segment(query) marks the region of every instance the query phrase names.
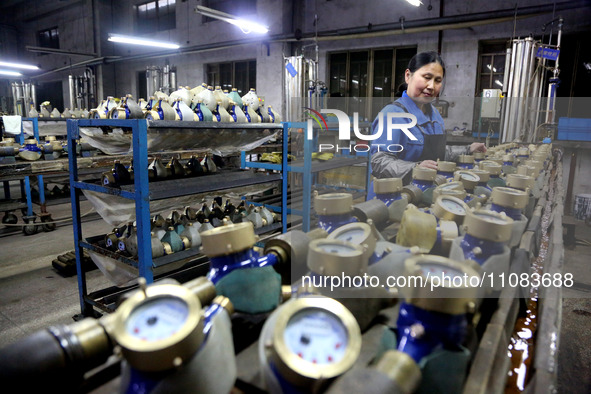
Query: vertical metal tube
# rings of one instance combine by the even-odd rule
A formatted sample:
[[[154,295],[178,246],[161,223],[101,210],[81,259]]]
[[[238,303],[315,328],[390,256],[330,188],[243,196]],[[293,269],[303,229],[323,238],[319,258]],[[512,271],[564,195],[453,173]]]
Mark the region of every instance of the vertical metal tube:
[[[33,106],[36,110],[37,108],[37,102],[36,87],[35,83],[31,83],[31,99],[33,103]]]
[[[170,72],[170,92],[175,91],[177,88],[177,76],[176,69],[175,67],[171,67]]]
[[[506,56],[504,72],[503,85],[503,94],[504,98],[501,103],[502,106],[500,123],[501,127],[499,134],[499,144],[505,140],[506,131],[507,113],[507,109],[510,100],[508,95],[511,70],[511,64],[512,54],[514,53],[509,46],[506,50]]]
[[[75,107],[75,100],[76,96],[75,87],[75,81],[74,76],[70,74],[68,77],[69,89],[69,102],[70,108],[72,111]]]
[[[518,97],[518,102],[519,104],[516,119],[516,125],[514,138],[517,137],[521,142],[524,131],[527,107],[527,101],[529,81],[529,75],[530,55],[532,43],[532,39],[528,37],[525,40],[523,44],[522,55],[522,60],[520,76],[520,80]]]

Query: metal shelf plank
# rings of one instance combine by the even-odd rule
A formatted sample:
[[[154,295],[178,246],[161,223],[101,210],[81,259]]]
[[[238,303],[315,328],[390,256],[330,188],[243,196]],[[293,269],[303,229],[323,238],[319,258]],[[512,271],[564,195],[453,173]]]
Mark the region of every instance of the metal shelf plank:
[[[279,174],[273,174],[253,173],[249,171],[236,171],[193,178],[184,178],[154,182],[150,182],[150,199],[151,201],[208,192],[250,185],[280,181],[282,176]],[[135,185],[122,185],[121,189],[132,193]]]

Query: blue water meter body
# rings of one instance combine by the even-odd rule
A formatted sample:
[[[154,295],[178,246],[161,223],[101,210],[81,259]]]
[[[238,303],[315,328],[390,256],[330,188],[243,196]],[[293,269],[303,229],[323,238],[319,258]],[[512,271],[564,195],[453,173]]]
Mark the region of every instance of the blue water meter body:
[[[417,186],[423,192],[427,191],[426,190],[435,186],[433,181],[418,180],[414,179],[413,179],[410,184],[413,185]]]
[[[235,269],[252,268],[257,268],[275,265],[279,261],[276,255],[272,253],[266,255],[260,256],[257,252],[252,249],[243,251],[224,256],[214,257],[210,258],[210,270],[207,276],[207,278],[215,284]]]
[[[318,215],[318,226],[330,234],[330,233],[338,228],[347,224],[357,222],[357,219],[349,213],[334,215]]]
[[[464,254],[464,258],[473,260],[482,266],[491,256],[501,254],[504,252],[504,242],[496,242],[487,240],[483,240],[466,233],[462,238],[460,242],[460,246]],[[476,254],[474,250],[476,247],[480,248],[480,253]]]
[[[403,302],[400,307],[400,310],[397,322],[398,334],[398,350],[409,355],[418,363],[426,356],[430,354],[437,348],[442,347],[448,349],[457,349],[462,343],[466,334],[467,328],[467,322],[465,314],[457,315],[453,315],[430,311],[425,310],[409,303]],[[413,335],[413,326],[419,324],[423,327],[424,331],[423,335]]]
[[[376,198],[381,201],[387,206],[390,206],[394,201],[399,200],[402,198],[401,194],[400,192],[396,192],[394,193],[376,194]]]
[[[521,219],[521,209],[517,208],[504,207],[493,203],[491,205],[491,210],[497,212],[503,212],[509,217],[516,221],[520,221]]]

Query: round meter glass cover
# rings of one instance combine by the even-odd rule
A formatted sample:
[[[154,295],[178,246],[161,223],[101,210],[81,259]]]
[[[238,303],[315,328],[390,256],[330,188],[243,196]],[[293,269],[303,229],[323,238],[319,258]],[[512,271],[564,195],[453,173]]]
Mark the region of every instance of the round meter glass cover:
[[[355,244],[361,244],[365,242],[366,238],[366,233],[363,228],[357,227],[359,228],[353,228],[349,229],[338,234],[337,239],[343,241],[349,242]]]
[[[162,340],[170,337],[176,333],[182,328],[186,321],[189,313],[188,305],[181,299],[176,297],[158,297],[158,298],[145,302],[134,310],[130,315],[126,324],[126,330],[129,335],[133,337],[141,340],[150,342]]]
[[[353,247],[346,245],[335,243],[334,244],[328,243],[323,243],[318,245],[319,249],[320,249],[325,252],[335,254],[340,254],[349,253],[355,250]]]
[[[296,313],[289,321],[284,332],[284,340],[289,350],[301,359],[313,364],[322,365],[327,365],[337,363],[343,359],[348,345],[348,333],[346,328],[338,317],[331,313],[317,309],[309,308]]]
[[[441,202],[441,206],[448,211],[455,214],[461,215],[465,215],[466,211],[464,206],[458,202],[450,199],[442,198]]]
[[[430,262],[425,263],[419,264],[423,275],[425,276],[429,275],[431,277],[435,276],[441,278],[448,278],[452,280],[457,277],[463,277],[463,272],[454,268],[444,265]]]
[[[480,179],[477,175],[469,173],[462,172],[461,175],[462,178],[470,181],[474,181],[478,182]]]
[[[487,214],[485,213],[474,213],[478,216],[483,219],[493,223],[500,224],[506,224],[507,222],[507,220],[496,216]]]

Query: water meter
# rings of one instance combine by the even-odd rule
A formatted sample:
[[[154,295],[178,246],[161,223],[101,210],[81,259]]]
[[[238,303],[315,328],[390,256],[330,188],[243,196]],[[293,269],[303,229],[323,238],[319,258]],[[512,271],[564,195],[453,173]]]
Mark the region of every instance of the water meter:
[[[455,171],[457,166],[455,162],[441,161],[437,161],[437,174],[440,175],[444,176],[447,180],[451,180]]]
[[[459,155],[458,160],[458,168],[467,169],[472,169],[474,166],[475,161],[475,157],[472,155],[461,154],[463,155]]]
[[[412,172],[412,180],[410,184],[404,188],[403,192],[408,194],[413,197],[413,198],[408,201],[430,205],[432,200],[432,194],[433,190],[436,186],[434,182],[437,175],[437,171],[433,169],[415,166]],[[420,190],[420,193],[416,190]]]
[[[409,280],[408,286],[400,287],[400,292],[404,297],[405,301],[401,304],[397,323],[398,333],[398,350],[408,354],[418,363],[438,347],[449,348],[457,348],[462,344],[467,330],[467,322],[466,313],[474,312],[476,305],[480,272],[471,263],[460,263],[444,257],[428,255],[419,255],[407,259],[405,263],[405,275]],[[415,287],[409,278],[421,279],[421,285]]]
[[[314,208],[318,216],[318,226],[329,233],[341,226],[356,221],[352,214],[353,210],[353,198],[351,194],[347,193],[328,193],[330,194],[316,195],[314,198]]]
[[[525,230],[527,223],[527,219],[522,213],[523,210],[527,205],[529,201],[529,195],[525,192],[517,189],[506,187],[497,187],[493,189],[490,200],[491,204],[490,210],[497,212],[503,212],[513,220],[513,229],[509,244],[510,248],[516,246],[520,243],[522,234]]]

